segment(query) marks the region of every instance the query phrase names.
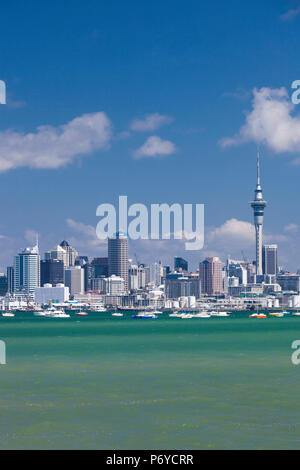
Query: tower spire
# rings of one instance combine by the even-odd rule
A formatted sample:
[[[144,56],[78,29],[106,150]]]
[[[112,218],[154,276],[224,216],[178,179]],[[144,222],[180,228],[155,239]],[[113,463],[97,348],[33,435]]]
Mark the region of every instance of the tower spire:
[[[257,181],[254,200],[250,204],[253,209],[255,230],[256,234],[256,275],[263,275],[262,268],[262,233],[264,214],[264,209],[267,203],[263,198],[262,192],[260,172],[260,152],[258,146],[257,153]]]

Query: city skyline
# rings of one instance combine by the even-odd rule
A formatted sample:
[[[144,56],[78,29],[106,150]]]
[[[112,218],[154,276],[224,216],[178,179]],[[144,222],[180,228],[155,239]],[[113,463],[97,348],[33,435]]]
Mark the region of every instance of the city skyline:
[[[294,65],[297,61],[297,43],[300,15],[286,15],[294,5],[282,1],[267,6],[254,1],[250,7],[231,0],[231,6],[219,4],[217,19],[213,5],[192,2],[190,11],[185,10],[184,22],[180,8],[173,8],[172,2],[152,3],[145,23],[144,13],[138,2],[133,1],[130,16],[122,2],[115,2],[120,14],[115,17],[115,7],[107,4],[99,11],[98,2],[91,1],[86,9],[78,3],[73,3],[74,15],[69,18],[68,7],[57,2],[42,7],[35,1],[26,7],[20,3],[17,16],[10,5],[3,6],[3,16],[7,19],[0,33],[1,44],[7,44],[0,59],[1,78],[7,83],[7,105],[0,105],[0,179],[3,198],[6,202],[0,225],[0,270],[4,271],[16,252],[33,242],[38,231],[42,252],[54,246],[57,240],[67,239],[80,252],[90,256],[104,255],[106,248],[95,236],[97,205],[107,202],[114,204],[119,194],[127,194],[129,202],[154,203],[204,203],[206,225],[205,248],[200,252],[187,254],[178,241],[132,242],[132,258],[135,252],[148,263],[160,259],[170,265],[174,256],[186,256],[193,270],[207,256],[240,258],[242,249],[247,257],[255,260],[254,237],[251,208],[246,206],[253,188],[254,153],[258,140],[261,144],[265,199],[272,202],[265,218],[264,243],[278,243],[279,264],[295,272],[300,266],[299,242],[300,235],[295,194],[298,188],[299,114],[297,105],[293,105],[291,84],[296,79]],[[58,26],[56,38],[51,35],[52,22],[58,13],[69,19]],[[279,140],[277,128],[287,123],[287,130]],[[23,30],[24,46],[19,48],[18,34]],[[269,132],[272,115],[276,116],[273,131]],[[284,47],[278,37],[278,31],[286,38]],[[268,103],[272,108],[271,116],[266,111]],[[240,20],[247,16],[247,28]],[[268,40],[260,40],[268,31]],[[132,25],[144,24],[142,29]]]

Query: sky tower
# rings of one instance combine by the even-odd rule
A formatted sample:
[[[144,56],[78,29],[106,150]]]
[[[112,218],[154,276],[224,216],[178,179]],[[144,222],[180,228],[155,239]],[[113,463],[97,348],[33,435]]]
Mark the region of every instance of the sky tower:
[[[256,233],[256,275],[263,275],[262,264],[262,233],[264,214],[264,209],[268,203],[263,199],[262,192],[262,188],[260,182],[260,155],[258,150],[257,157],[257,183],[255,191],[255,195],[254,200],[250,202],[252,209],[253,207],[255,229]]]

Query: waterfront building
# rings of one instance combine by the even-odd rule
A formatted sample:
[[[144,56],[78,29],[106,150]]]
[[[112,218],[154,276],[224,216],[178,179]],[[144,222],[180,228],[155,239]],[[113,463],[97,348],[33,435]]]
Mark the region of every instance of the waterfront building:
[[[40,257],[39,253],[38,244],[32,248],[27,248],[17,255],[14,259],[14,287],[15,291],[22,290],[28,293],[34,293],[35,288],[40,286]]]
[[[84,292],[84,270],[79,266],[70,266],[65,271],[65,284],[68,288],[69,286],[70,295],[74,296],[76,294],[83,294]]]
[[[104,286],[104,290],[105,294],[111,295],[114,296],[125,295],[126,291],[125,282],[124,278],[114,275],[109,276],[111,277],[105,278],[103,280]]]
[[[128,290],[128,239],[126,235],[120,232],[119,232],[112,238],[108,238],[108,275],[111,276],[113,275],[118,276],[124,279],[126,293]]]
[[[257,158],[257,183],[255,191],[255,195],[254,200],[250,202],[252,209],[253,209],[256,238],[256,276],[263,276],[262,255],[262,235],[264,215],[264,210],[267,204],[264,200],[262,194],[262,190],[260,178],[260,155],[258,151]]]
[[[218,257],[209,257],[199,264],[199,275],[201,282],[201,293],[209,295],[219,295],[223,293],[223,283],[222,268],[223,264]]]
[[[41,286],[43,286],[50,283],[51,285],[62,284],[64,283],[64,264],[62,260],[56,259],[49,259],[47,260],[41,260]]]
[[[165,283],[165,295],[166,299],[177,299],[180,297],[188,297],[192,296],[199,300],[201,293],[201,281],[199,277],[196,278],[188,276],[181,276],[175,277],[171,274],[166,276]]]
[[[263,274],[265,275],[276,276],[278,271],[278,269],[277,252],[278,248],[276,244],[272,244],[268,245],[264,245],[263,248],[262,260]]]
[[[53,287],[51,283],[47,283],[42,287],[36,287],[34,293],[34,297],[35,303],[40,305],[45,304],[49,304],[50,302],[55,303],[63,303],[69,301],[69,288],[63,284],[58,284]]]
[[[277,277],[277,281],[278,283],[281,287],[283,291],[290,291],[299,293],[300,291],[300,274],[286,273],[284,274],[278,274]]]

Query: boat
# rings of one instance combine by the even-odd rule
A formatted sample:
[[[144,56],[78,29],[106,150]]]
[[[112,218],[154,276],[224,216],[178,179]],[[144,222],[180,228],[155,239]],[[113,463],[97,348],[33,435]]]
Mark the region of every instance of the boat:
[[[282,312],[270,312],[269,315],[273,317],[283,317],[284,315],[284,313]]]
[[[300,312],[293,312],[292,315],[295,316],[300,316]]]
[[[94,304],[90,306],[89,310],[93,312],[105,312],[108,310],[101,304]]]
[[[83,312],[79,311],[80,312],[76,312],[75,315],[82,316],[86,316],[89,314],[87,312]]]
[[[132,316],[133,319],[157,319],[158,317],[158,316],[151,312],[140,312],[137,314]]]
[[[117,313],[112,313],[112,316],[116,316],[121,317],[123,316],[123,313],[121,313],[115,312]]]
[[[3,312],[5,313],[2,313],[2,317],[13,317],[16,315],[13,313],[7,312]]]
[[[199,318],[210,318],[211,316],[212,315],[208,312],[200,312],[194,315],[192,315],[192,317]]]
[[[259,313],[255,313],[250,315],[249,314],[249,318],[267,318],[267,315],[266,315],[262,313],[258,314]]]
[[[229,315],[229,313],[225,311],[214,311],[210,312],[211,317],[212,316],[221,317],[228,317]]]
[[[70,316],[69,314],[65,313],[65,311],[61,309],[57,309],[53,307],[51,307],[41,312],[34,312],[35,317],[36,316],[40,316],[52,318],[69,318]]]

